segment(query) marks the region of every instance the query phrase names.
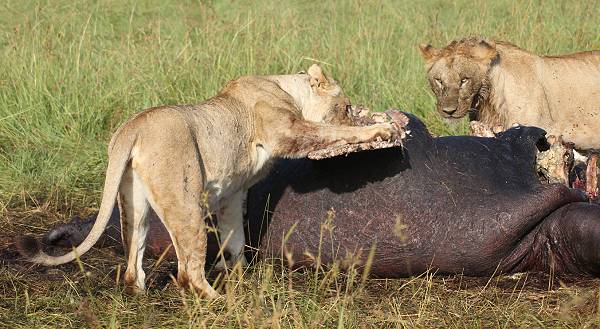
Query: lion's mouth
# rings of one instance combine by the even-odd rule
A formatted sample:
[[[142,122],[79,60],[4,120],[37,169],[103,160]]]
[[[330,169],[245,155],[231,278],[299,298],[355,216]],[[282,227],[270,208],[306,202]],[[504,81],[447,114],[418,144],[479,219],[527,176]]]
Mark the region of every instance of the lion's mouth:
[[[480,104],[481,97],[480,97],[479,93],[478,93],[473,96],[473,97],[470,108],[469,107],[468,113],[470,121],[478,121],[479,108]]]
[[[470,109],[466,109],[462,108],[461,109],[457,108],[457,109],[451,112],[447,112],[439,110],[438,111],[441,115],[444,118],[450,120],[458,120],[463,118],[466,114],[470,112]]]
[[[468,115],[470,120],[475,120],[478,115],[481,97],[478,92],[472,96],[469,106],[461,106],[461,103],[458,103],[454,111],[441,110],[443,105],[437,104],[438,111],[444,119],[449,119],[447,120],[453,121],[461,119]],[[461,99],[462,103],[468,102],[468,98],[464,98],[466,99]]]
[[[455,120],[459,120],[463,118],[464,117],[464,113],[462,114],[458,113],[450,115],[446,114],[441,115],[446,119],[453,121]]]

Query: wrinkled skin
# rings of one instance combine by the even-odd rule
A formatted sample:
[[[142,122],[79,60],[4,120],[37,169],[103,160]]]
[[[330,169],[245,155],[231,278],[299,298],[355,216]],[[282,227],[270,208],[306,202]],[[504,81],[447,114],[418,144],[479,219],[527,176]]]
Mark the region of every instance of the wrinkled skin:
[[[353,254],[363,264],[373,245],[375,249],[371,274],[382,277],[395,277],[419,274],[429,269],[442,273],[460,273],[473,276],[530,271],[553,271],[557,273],[571,273],[600,274],[600,206],[587,203],[584,194],[559,184],[541,185],[535,173],[535,149],[548,147],[542,129],[521,127],[499,134],[499,138],[457,137],[430,138],[426,128],[412,115],[408,129],[412,132],[405,141],[405,150],[391,149],[366,152],[321,161],[299,160],[279,162],[267,179],[252,188],[248,200],[248,243],[253,246],[261,245],[259,254],[264,258],[283,258],[294,267],[314,265],[315,257],[320,254],[321,263],[329,264]],[[153,225],[154,234],[147,242],[167,246],[169,240]],[[79,243],[74,235],[65,235],[62,242]],[[282,239],[292,228],[292,232],[284,244]],[[268,234],[262,234],[270,221]],[[217,249],[213,240],[212,256]],[[280,252],[285,244],[285,256]]]

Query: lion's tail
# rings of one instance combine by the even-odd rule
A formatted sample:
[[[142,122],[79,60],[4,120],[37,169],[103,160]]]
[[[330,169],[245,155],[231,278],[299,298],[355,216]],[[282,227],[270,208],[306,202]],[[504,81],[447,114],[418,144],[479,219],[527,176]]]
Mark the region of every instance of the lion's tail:
[[[100,209],[96,220],[90,232],[83,242],[72,251],[61,256],[52,256],[45,253],[41,248],[41,244],[35,238],[28,236],[22,237],[16,241],[17,250],[31,262],[52,266],[66,263],[72,261],[87,252],[99,239],[106,227],[115,204],[120,183],[127,164],[130,159],[132,149],[137,137],[136,133],[122,133],[121,129],[115,133],[110,145],[109,160],[105,181]],[[115,139],[122,139],[121,143],[115,143]]]

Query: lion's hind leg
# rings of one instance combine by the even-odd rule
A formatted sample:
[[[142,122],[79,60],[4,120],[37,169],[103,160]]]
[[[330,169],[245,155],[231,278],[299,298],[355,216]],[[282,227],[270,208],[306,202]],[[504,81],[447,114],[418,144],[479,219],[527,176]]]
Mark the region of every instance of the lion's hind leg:
[[[177,280],[180,287],[192,290],[202,297],[213,298],[218,297],[218,293],[210,286],[205,276],[205,267],[207,244],[207,233],[205,225],[206,206],[203,202],[203,180],[201,166],[199,162],[200,157],[195,154],[191,146],[188,153],[161,157],[152,159],[151,165],[140,166],[139,170],[143,170],[144,183],[149,193],[148,198],[149,202],[169,233],[177,256],[178,264]]]
[[[218,297],[218,293],[213,289],[206,279],[205,274],[205,263],[206,257],[207,235],[202,208],[192,206],[174,210],[168,210],[164,212],[165,219],[163,222],[169,232],[177,255],[178,263],[178,268],[177,281],[180,287],[185,289],[189,289],[201,296],[211,299]],[[184,221],[175,222],[171,220],[172,218],[183,219]],[[195,201],[189,200],[189,205],[193,205]]]
[[[146,243],[146,237],[149,225],[147,218],[149,207],[146,191],[139,176],[135,173],[133,169],[129,168],[125,173],[119,189],[119,204],[121,212],[121,220],[123,232],[124,247],[126,252],[127,262],[127,267],[124,278],[127,291],[131,293],[143,293],[145,289],[145,273],[142,266],[142,262]]]

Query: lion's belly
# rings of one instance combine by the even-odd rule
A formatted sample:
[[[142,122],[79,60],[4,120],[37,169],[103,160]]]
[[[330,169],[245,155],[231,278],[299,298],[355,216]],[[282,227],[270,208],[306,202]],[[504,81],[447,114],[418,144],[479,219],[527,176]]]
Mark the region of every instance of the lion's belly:
[[[569,142],[574,143],[576,149],[585,150],[596,149],[600,149],[600,119],[595,122],[588,121],[571,124],[567,127],[563,128],[562,133],[564,143],[565,142]]]
[[[544,120],[516,120],[512,123],[517,123],[521,125],[540,127],[546,131],[547,135],[561,136],[563,141],[567,143],[573,143],[578,150],[600,149],[600,119],[587,118],[576,119],[564,118],[555,118],[556,121]]]
[[[564,141],[574,143],[577,149],[585,150],[592,149],[600,149],[600,92],[595,95],[590,95],[572,100],[569,105],[563,104],[559,106],[553,106],[553,117],[554,121],[552,127],[549,127],[548,134],[561,135]],[[591,102],[595,98],[597,102]]]
[[[564,101],[558,102],[548,101],[544,100],[540,102],[532,102],[536,97],[524,101],[511,103],[506,101],[506,110],[500,112],[507,113],[504,124],[505,130],[515,124],[540,127],[546,131],[547,135],[562,136],[563,141],[574,143],[577,149],[585,150],[592,149],[600,149],[600,92],[586,96],[574,98],[566,105]]]
[[[583,65],[579,62],[568,62],[546,61],[541,83],[544,91],[544,100],[550,110],[550,120],[552,120],[552,127],[548,127],[548,134],[562,135],[564,141],[574,143],[576,148],[585,150],[590,149],[600,149],[600,70],[590,71],[589,65]]]

